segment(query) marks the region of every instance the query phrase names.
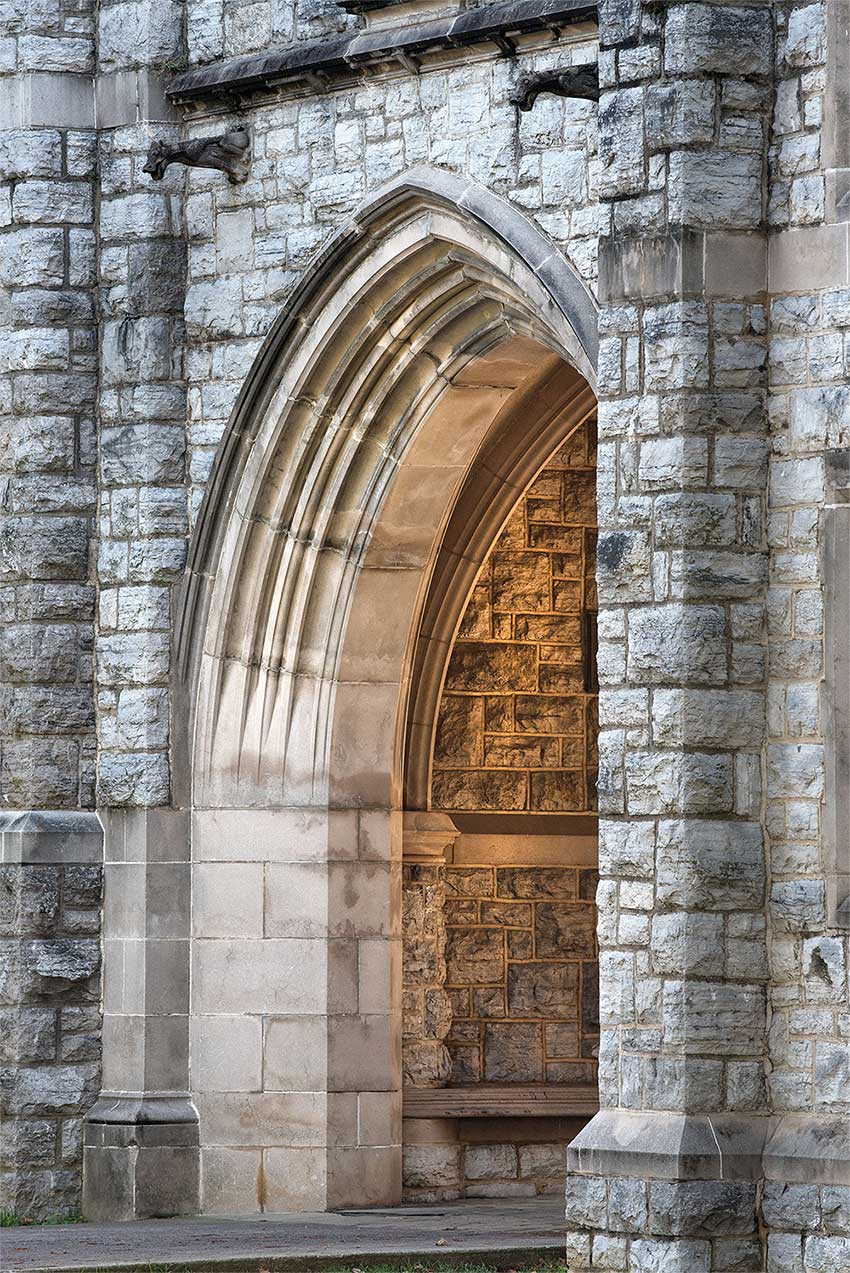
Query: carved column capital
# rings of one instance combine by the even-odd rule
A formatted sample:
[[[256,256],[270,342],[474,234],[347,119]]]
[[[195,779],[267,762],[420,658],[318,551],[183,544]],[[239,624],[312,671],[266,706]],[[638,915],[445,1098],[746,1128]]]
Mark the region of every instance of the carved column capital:
[[[460,833],[450,817],[446,814],[427,811],[404,812],[403,831],[403,863],[438,866],[451,859],[451,851]]]

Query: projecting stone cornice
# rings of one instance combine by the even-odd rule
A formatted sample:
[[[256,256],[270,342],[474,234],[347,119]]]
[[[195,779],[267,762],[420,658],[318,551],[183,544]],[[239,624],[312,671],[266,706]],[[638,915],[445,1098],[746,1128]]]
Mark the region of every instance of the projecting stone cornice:
[[[581,23],[597,21],[597,0],[511,0],[419,22],[332,36],[258,54],[231,59],[182,73],[170,84],[167,95],[174,104],[190,104],[224,98],[232,101],[260,92],[319,92],[357,78],[369,69],[395,62],[411,70],[418,70],[423,57],[488,44],[505,57],[514,54],[528,36],[548,32],[555,38]]]

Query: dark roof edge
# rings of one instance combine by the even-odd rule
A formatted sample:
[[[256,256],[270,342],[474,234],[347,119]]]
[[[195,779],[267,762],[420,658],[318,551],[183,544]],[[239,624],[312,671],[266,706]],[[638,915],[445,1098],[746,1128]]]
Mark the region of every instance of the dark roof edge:
[[[337,0],[338,6],[350,13],[362,14],[405,4],[409,4],[411,0]]]
[[[499,36],[544,29],[563,28],[582,21],[597,20],[597,0],[505,0],[413,25],[329,36],[261,53],[230,59],[181,73],[169,85],[166,96],[175,103],[240,94],[275,86],[287,79],[357,68],[373,60],[386,60],[395,55],[411,57],[430,49],[454,48]]]

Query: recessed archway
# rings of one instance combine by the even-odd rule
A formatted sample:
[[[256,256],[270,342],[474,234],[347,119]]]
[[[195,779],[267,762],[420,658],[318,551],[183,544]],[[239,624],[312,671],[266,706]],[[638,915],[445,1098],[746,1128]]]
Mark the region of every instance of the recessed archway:
[[[224,442],[196,533],[180,634],[182,788],[193,809],[194,917],[192,951],[192,1087],[200,1115],[205,1210],[221,1208],[221,1181],[238,1169],[246,1209],[287,1210],[392,1201],[400,1195],[401,1094],[400,869],[406,723],[426,600],[454,572],[453,595],[469,580],[534,463],[543,464],[554,429],[592,409],[592,301],[568,265],[528,222],[489,196],[421,173],[375,200],[340,237],[287,309],[247,383]],[[209,1084],[205,1053],[237,1019],[243,1047],[258,1053],[236,1082]],[[220,917],[240,897],[253,918],[250,933]],[[473,534],[475,504],[488,507],[488,526]],[[220,899],[208,924],[201,893]]]

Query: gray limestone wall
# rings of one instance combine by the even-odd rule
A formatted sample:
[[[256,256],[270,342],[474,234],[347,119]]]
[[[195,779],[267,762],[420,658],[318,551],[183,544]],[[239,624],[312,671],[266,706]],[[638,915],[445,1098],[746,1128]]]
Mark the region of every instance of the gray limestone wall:
[[[5,865],[0,868],[0,938],[2,942],[2,990],[0,997],[0,1089],[4,1117],[0,1145],[0,1204],[24,1220],[75,1216],[80,1212],[83,1119],[98,1093],[100,1076],[100,909],[102,897],[102,868],[95,864]]]
[[[600,464],[600,649],[601,783],[600,788],[601,1114],[571,1147],[567,1200],[570,1268],[834,1271],[848,1265],[847,1066],[846,825],[835,812],[846,782],[845,619],[848,555],[844,514],[848,433],[844,307],[847,274],[846,159],[832,124],[846,77],[847,7],[816,4],[673,4],[664,12],[624,0],[602,4],[600,153],[611,177],[599,190],[611,210],[611,243],[601,245]],[[621,921],[638,906],[649,920],[648,942],[630,950]],[[652,201],[653,173],[661,173],[664,198]],[[655,82],[643,88],[639,67],[652,65]],[[621,141],[630,128],[636,143],[627,160]]]
[[[4,12],[0,74],[0,283],[2,290],[0,585],[0,782],[4,871],[3,1010],[11,1024],[3,1072],[4,1205],[34,1218],[80,1209],[81,1123],[99,1089],[101,830],[93,814],[72,814],[99,806],[168,803],[170,584],[182,574],[187,526],[182,330],[185,255],[179,169],[157,188],[142,170],[155,119],[161,136],[177,127],[160,91],[163,77],[178,68],[183,48],[183,5],[54,4]],[[114,884],[106,902],[119,903]]]
[[[356,17],[347,13],[333,0],[236,0],[201,0],[188,6],[187,15],[188,50],[190,63],[195,65],[265,49],[270,45],[282,45],[356,28],[358,24]]]
[[[78,1205],[80,1120],[98,1089],[98,829],[86,810],[163,808],[171,802],[173,589],[229,413],[272,322],[315,255],[371,190],[422,162],[477,180],[530,216],[593,285],[601,243],[600,453],[600,772],[601,1118],[577,1147],[567,1201],[575,1268],[734,1270],[837,1273],[850,1263],[846,1150],[823,1151],[850,1111],[846,901],[850,885],[846,819],[847,629],[850,301],[847,0],[655,4],[602,0],[599,129],[592,104],[547,97],[523,115],[508,102],[519,72],[593,59],[597,43],[587,27],[510,60],[492,55],[411,75],[371,73],[333,93],[251,104],[251,179],[232,187],[217,172],[171,169],[160,184],[142,171],[148,140],[182,130],[160,87],[177,68],[353,25],[338,5],[194,2],[155,4],[44,4],[8,13],[0,39],[0,416],[0,786],[4,807],[3,1068],[5,1204],[37,1215]],[[163,817],[122,838],[118,818],[105,887],[114,970],[147,930],[187,939],[186,828]],[[112,1088],[186,1087],[188,987],[161,986],[142,1008],[107,976]],[[731,1182],[699,1138],[708,1128],[727,1156],[757,1142],[769,1114],[796,1126],[794,1153],[762,1152]],[[652,1163],[615,1152],[605,1130],[630,1126],[659,1152]],[[152,1073],[159,1035],[133,1034],[148,1017],[169,1028],[176,1071]],[[669,1140],[684,1118],[696,1138],[694,1179]],[[205,137],[245,117],[221,111],[188,122],[188,134]],[[138,907],[121,909],[131,873]],[[814,1114],[820,1150],[806,1157]],[[139,1055],[153,1067],[129,1078]]]
[[[96,319],[96,150],[93,85],[95,8],[84,2],[4,7],[0,37],[0,655],[0,1140],[0,1206],[33,1220],[80,1211],[82,1120],[99,1090],[100,972],[100,834],[92,810],[96,780],[92,654],[95,601],[93,554],[97,454],[95,420],[98,346]]]
[[[519,75],[557,65],[593,61],[596,49],[594,35],[585,24],[557,46],[529,52],[513,60],[491,58],[403,77],[368,76],[355,86],[327,95],[259,104],[251,111],[252,157],[249,181],[231,187],[217,173],[196,169],[188,173],[186,213],[189,246],[186,303],[188,402],[188,455],[193,513],[197,510],[226,422],[246,375],[283,303],[317,254],[368,194],[414,165],[426,163],[472,179],[498,193],[531,218],[559,246],[589,284],[595,279],[597,238],[595,109],[590,102],[543,97],[533,112],[520,114],[509,100]],[[238,116],[217,113],[213,120],[189,120],[189,133],[200,137],[236,124]]]

